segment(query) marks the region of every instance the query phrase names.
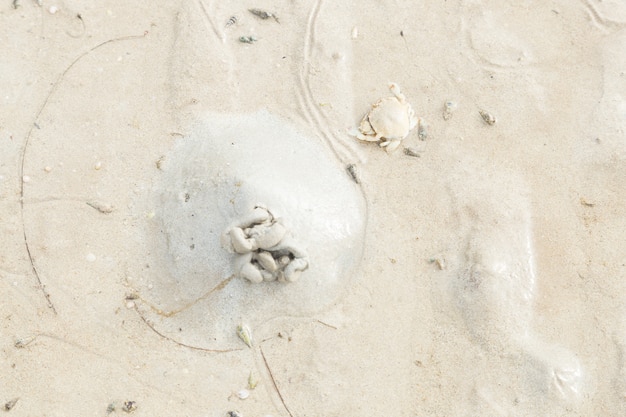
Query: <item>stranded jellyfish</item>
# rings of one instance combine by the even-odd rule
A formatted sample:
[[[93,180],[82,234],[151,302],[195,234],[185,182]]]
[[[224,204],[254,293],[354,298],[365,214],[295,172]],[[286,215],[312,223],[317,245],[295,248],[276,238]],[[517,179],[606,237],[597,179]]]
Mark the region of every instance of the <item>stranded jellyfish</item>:
[[[354,274],[361,259],[366,218],[365,202],[360,190],[330,153],[314,137],[308,137],[287,122],[264,112],[244,115],[207,114],[192,127],[165,158],[166,162],[154,183],[149,220],[146,235],[152,246],[146,260],[150,267],[141,271],[141,279],[136,283],[138,311],[153,328],[164,336],[187,345],[208,349],[229,349],[242,346],[236,328],[243,324],[261,338],[264,330],[270,333],[272,320],[281,317],[308,317],[332,305],[340,296]]]

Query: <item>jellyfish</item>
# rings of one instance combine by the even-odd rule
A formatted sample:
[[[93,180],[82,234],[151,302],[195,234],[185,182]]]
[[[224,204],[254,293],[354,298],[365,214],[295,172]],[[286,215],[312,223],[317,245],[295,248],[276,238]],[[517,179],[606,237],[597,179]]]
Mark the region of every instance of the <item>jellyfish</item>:
[[[309,137],[288,122],[265,111],[247,114],[206,113],[189,129],[190,133],[173,147],[147,199],[151,214],[145,228],[146,238],[152,245],[147,261],[152,267],[137,273],[143,276],[137,285],[138,309],[146,321],[159,333],[182,344],[212,350],[226,350],[242,346],[235,330],[244,323],[260,339],[266,327],[270,333],[272,320],[281,317],[308,317],[327,308],[337,301],[354,275],[362,256],[366,219],[366,204],[359,187],[333,157],[315,138]]]

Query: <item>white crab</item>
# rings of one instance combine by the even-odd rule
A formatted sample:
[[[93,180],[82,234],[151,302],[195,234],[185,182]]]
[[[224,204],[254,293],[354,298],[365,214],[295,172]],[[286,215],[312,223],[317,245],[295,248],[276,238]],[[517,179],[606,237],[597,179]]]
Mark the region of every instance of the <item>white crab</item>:
[[[389,88],[394,95],[393,97],[382,98],[375,103],[361,121],[357,132],[352,133],[360,140],[379,142],[380,146],[385,148],[388,153],[392,152],[399,146],[401,142],[417,124],[418,120],[410,104],[406,101],[406,97],[401,93],[400,88],[396,83],[390,83]]]

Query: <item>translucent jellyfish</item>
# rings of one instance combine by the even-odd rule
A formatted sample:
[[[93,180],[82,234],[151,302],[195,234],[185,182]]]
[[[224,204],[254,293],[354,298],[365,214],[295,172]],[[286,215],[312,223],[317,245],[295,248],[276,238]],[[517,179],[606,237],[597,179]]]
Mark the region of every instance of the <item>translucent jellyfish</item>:
[[[237,327],[244,324],[258,340],[271,330],[266,324],[279,317],[308,317],[329,307],[338,299],[355,272],[362,255],[366,213],[365,202],[359,188],[320,143],[298,131],[287,122],[264,112],[245,115],[206,114],[163,160],[161,176],[156,182],[148,211],[151,218],[147,233],[154,246],[148,258],[150,269],[142,271],[142,278],[136,286],[138,310],[149,325],[166,337],[187,345],[208,349],[225,350],[244,346],[237,336]],[[257,212],[271,213],[273,223],[279,221],[281,233],[289,236],[289,244],[274,252],[277,262],[301,261],[297,279],[269,279],[255,283],[241,275],[241,254],[249,249],[237,251],[223,241],[235,224],[240,232],[254,222],[249,219],[257,207],[264,207]],[[260,266],[248,256],[246,266],[253,269]]]

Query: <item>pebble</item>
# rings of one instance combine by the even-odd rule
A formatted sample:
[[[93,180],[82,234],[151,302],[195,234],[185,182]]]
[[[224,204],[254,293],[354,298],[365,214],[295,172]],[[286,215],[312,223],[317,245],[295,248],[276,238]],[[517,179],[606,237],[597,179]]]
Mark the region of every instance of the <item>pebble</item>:
[[[247,399],[249,397],[250,393],[247,389],[243,389],[237,392],[238,399],[239,398],[243,400]]]
[[[94,262],[96,260],[96,256],[92,253],[90,253],[86,255],[86,260],[89,262]]]
[[[23,178],[22,177],[24,183],[27,183],[31,181],[31,180],[30,176],[26,175],[24,175]]]

